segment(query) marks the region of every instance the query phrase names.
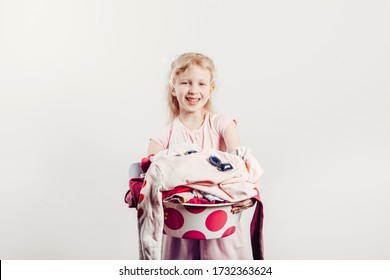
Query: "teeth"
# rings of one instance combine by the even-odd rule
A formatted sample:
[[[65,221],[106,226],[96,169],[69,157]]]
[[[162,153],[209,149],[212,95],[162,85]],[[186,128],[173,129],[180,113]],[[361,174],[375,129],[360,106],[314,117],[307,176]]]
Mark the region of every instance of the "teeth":
[[[192,98],[188,97],[186,98],[189,102],[189,103],[194,105],[198,103],[200,99],[201,98]]]

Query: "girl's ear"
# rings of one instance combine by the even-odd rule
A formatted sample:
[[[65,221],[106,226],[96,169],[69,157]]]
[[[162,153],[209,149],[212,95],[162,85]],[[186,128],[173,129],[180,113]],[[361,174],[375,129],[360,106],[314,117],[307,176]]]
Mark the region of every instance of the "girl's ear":
[[[213,93],[215,89],[215,85],[213,83],[210,87],[210,94],[212,94]]]
[[[176,96],[175,87],[172,82],[171,84],[170,82],[169,87],[170,94],[173,96]]]

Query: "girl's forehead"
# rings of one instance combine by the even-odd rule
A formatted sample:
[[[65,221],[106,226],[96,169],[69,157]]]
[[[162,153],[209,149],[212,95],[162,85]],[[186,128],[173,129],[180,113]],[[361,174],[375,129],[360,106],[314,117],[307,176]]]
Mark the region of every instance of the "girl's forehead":
[[[207,79],[211,79],[211,74],[209,70],[205,68],[195,65],[191,66],[189,66],[185,71],[179,74],[179,77],[183,78],[184,77],[195,77]]]

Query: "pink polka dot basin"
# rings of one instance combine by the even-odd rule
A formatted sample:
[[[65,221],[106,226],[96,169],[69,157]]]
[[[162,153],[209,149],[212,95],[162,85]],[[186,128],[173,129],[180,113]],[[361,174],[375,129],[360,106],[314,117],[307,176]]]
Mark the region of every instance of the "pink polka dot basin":
[[[163,233],[169,236],[187,239],[196,239],[201,240],[222,238],[234,234],[238,225],[241,213],[239,214],[235,214],[231,213],[231,205],[234,203],[208,204],[190,204],[186,203],[182,204],[164,201],[164,229]]]

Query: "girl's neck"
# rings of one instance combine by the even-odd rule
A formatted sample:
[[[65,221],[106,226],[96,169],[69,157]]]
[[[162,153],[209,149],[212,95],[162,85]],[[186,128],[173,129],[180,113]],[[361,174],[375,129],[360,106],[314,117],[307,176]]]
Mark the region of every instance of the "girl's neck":
[[[178,117],[182,124],[186,127],[191,130],[195,130],[201,127],[203,123],[206,112],[207,111],[202,110],[201,111],[193,113],[180,113]]]

